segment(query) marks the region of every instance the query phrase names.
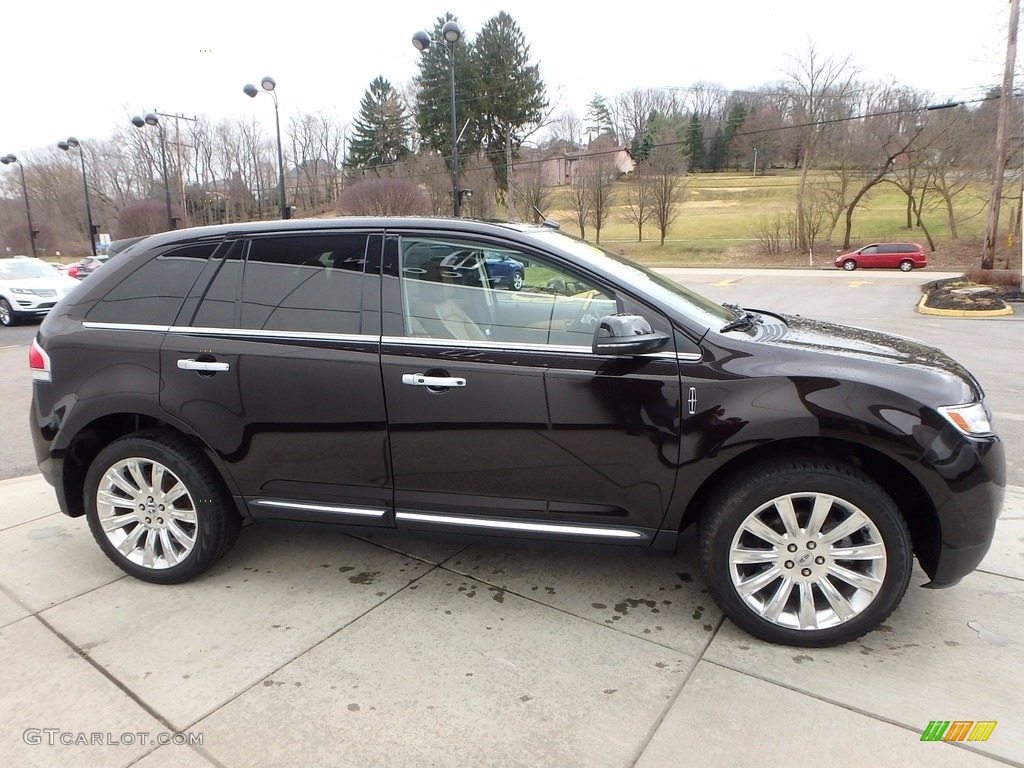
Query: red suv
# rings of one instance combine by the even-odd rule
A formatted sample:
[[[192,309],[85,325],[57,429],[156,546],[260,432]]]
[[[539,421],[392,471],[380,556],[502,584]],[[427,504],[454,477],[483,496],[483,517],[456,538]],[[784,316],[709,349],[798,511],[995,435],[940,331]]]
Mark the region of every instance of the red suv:
[[[927,266],[927,254],[919,243],[878,243],[865,246],[855,251],[839,255],[834,262],[835,266],[850,271],[860,268],[898,268],[902,271],[908,272],[916,268],[923,268]]]

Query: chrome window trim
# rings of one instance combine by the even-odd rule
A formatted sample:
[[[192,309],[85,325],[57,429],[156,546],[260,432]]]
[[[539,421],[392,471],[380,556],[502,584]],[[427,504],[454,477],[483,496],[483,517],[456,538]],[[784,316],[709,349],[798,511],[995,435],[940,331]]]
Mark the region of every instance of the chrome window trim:
[[[510,521],[490,518],[473,518],[458,516],[411,512],[396,512],[396,519],[439,524],[516,531],[579,535],[612,538],[641,539],[644,535],[634,530],[615,529],[589,526]]]
[[[325,512],[381,518],[387,514],[388,509],[378,508],[362,508],[322,504],[317,504],[283,501],[268,499],[256,499],[252,503],[259,506],[273,507]]]
[[[83,321],[83,327],[96,330],[116,330],[131,331],[168,332],[171,327],[166,325],[154,325],[127,323],[101,322],[91,321]]]
[[[171,333],[177,335],[199,335],[235,338],[306,340],[377,343],[401,346],[436,346],[461,349],[488,349],[496,351],[533,353],[552,353],[593,356],[591,347],[579,345],[551,345],[525,342],[512,344],[498,342],[395,336],[380,336],[365,334],[338,334],[315,332],[223,328],[213,327],[171,326],[101,322],[83,322],[84,327],[97,330],[141,331]],[[683,362],[700,362],[703,358],[700,353],[680,353],[660,351],[647,353],[640,356],[646,358],[671,359]]]
[[[366,334],[341,334],[320,332],[229,328],[190,326],[171,326],[167,332],[179,335],[196,335],[219,336],[238,338],[252,338],[338,341],[379,343],[379,336]]]
[[[474,340],[436,339],[425,337],[407,337],[383,336],[380,343],[401,346],[437,346],[467,349],[486,349],[510,352],[531,352],[594,355],[591,347],[579,345],[553,345],[523,342],[519,343],[508,343]],[[662,358],[690,362],[700,362],[704,357],[699,353],[679,353],[662,351],[647,353],[640,356],[647,358]],[[615,357],[603,355],[599,357]]]

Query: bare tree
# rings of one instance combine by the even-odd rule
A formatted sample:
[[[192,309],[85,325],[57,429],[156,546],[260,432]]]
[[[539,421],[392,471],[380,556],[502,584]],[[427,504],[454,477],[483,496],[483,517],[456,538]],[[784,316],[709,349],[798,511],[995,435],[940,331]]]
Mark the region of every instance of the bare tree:
[[[596,241],[599,245],[601,230],[609,220],[616,198],[614,185],[619,175],[615,157],[619,150],[606,136],[593,143],[591,151],[584,158],[584,169],[585,183],[589,188],[590,208],[588,218],[595,231]]]
[[[660,245],[664,246],[667,233],[678,217],[681,204],[685,196],[686,184],[685,176],[686,170],[685,160],[676,147],[667,143],[668,137],[664,134],[660,134],[658,145],[651,154],[649,162],[653,179],[653,208],[652,219],[658,228],[660,236]]]
[[[337,210],[344,215],[370,215],[383,216],[406,215],[429,215],[431,208],[429,196],[413,182],[406,179],[384,178],[369,178],[349,185],[339,197],[337,203]]]
[[[974,191],[974,182],[979,161],[976,157],[978,147],[988,145],[979,136],[970,111],[962,106],[930,113],[927,128],[929,149],[924,154],[923,163],[928,175],[928,188],[938,196],[944,208],[951,238],[959,240],[959,223],[967,218],[980,215],[987,204],[987,199]]]
[[[583,125],[581,119],[572,111],[567,109],[557,115],[549,124],[550,134],[550,144],[562,143],[568,148],[577,148],[583,145]]]
[[[586,226],[589,220],[592,206],[590,185],[588,183],[585,167],[585,155],[581,154],[572,159],[570,178],[566,195],[572,221],[578,226],[581,238],[585,238]]]
[[[444,159],[438,154],[434,152],[425,152],[417,155],[403,166],[410,179],[419,185],[426,191],[431,203],[431,211],[433,215],[438,216],[451,214],[452,206],[451,194],[452,190],[451,177]]]
[[[884,87],[873,94],[867,106],[868,114],[859,121],[865,134],[865,158],[871,158],[874,162],[864,164],[872,169],[858,190],[854,193],[846,210],[843,248],[849,248],[853,215],[858,204],[871,189],[889,176],[898,158],[905,166],[914,162],[920,154],[912,151],[922,132],[923,128],[917,117],[917,113],[924,105],[923,95],[908,89]],[[907,194],[912,197],[913,191],[908,185],[904,185]]]
[[[797,225],[800,249],[809,249],[806,225],[808,206],[806,198],[808,174],[815,162],[818,150],[832,129],[833,121],[850,116],[852,103],[857,89],[855,80],[858,70],[854,68],[849,57],[841,59],[823,58],[809,40],[807,49],[802,58],[795,58],[788,74],[788,92],[792,118],[800,127],[800,172],[796,196]]]
[[[528,210],[528,218],[536,223],[540,222],[544,217],[553,193],[545,177],[543,164],[539,159],[514,165],[512,180],[514,189],[521,195]]]
[[[631,223],[635,224],[638,230],[638,242],[643,242],[643,226],[654,216],[654,190],[655,180],[652,170],[645,161],[637,164],[632,174],[632,178],[626,187],[625,198],[625,217]]]

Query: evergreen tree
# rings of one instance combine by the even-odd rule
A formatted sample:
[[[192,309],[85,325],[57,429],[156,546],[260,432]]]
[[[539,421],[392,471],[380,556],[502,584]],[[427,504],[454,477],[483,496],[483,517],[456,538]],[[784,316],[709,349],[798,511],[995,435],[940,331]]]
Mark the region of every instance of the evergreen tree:
[[[690,172],[697,172],[705,168],[707,152],[705,148],[704,129],[698,116],[695,112],[691,117],[684,145],[686,155],[688,159],[688,164]]]
[[[455,58],[456,131],[461,133],[458,148],[460,157],[471,157],[480,149],[478,110],[476,100],[476,79],[473,73],[473,44],[464,36],[452,44],[442,43],[441,27],[449,20],[458,21],[452,13],[446,13],[444,17],[439,17],[430,33],[432,44],[420,54],[419,73],[413,80],[416,90],[415,116],[416,126],[424,146],[438,153],[450,163],[452,153],[451,108],[451,55]]]
[[[592,128],[596,130],[598,136],[607,135],[616,140],[614,128],[609,107],[605,98],[599,94],[595,94],[588,104],[587,108],[586,117],[588,129]]]
[[[507,190],[507,172],[517,157],[522,141],[543,120],[543,111],[548,104],[538,66],[530,64],[530,49],[521,30],[509,14],[503,11],[484,24],[473,45],[471,63],[475,80],[477,133],[494,167],[495,176],[499,189]]]
[[[354,130],[349,149],[348,164],[360,168],[366,168],[390,165],[408,154],[411,132],[409,117],[398,93],[386,78],[378,76],[371,83],[361,100],[360,111],[354,122]]]
[[[654,147],[654,126],[658,121],[659,116],[657,111],[652,111],[649,116],[644,127],[643,133],[634,136],[630,143],[629,153],[635,163],[641,163],[648,159]]]

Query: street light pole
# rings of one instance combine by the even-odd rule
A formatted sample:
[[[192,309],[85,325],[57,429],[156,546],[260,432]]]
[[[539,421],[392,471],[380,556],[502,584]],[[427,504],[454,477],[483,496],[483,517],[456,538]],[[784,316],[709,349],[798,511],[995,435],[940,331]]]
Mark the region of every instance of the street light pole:
[[[269,75],[260,80],[263,91],[269,93],[274,100],[277,147],[279,184],[280,212],[282,220],[291,218],[289,209],[286,201],[285,180],[278,99],[276,95],[276,81]],[[255,98],[260,91],[252,84],[247,84],[242,91],[251,98]]]
[[[84,157],[84,151],[81,146],[79,141],[74,137],[70,137],[65,141],[58,142],[58,148],[64,151],[68,151],[72,148],[78,149],[80,159],[85,197],[85,201],[87,217],[87,223],[92,256],[96,256],[95,230],[93,224]]]
[[[141,130],[146,126],[157,126],[159,133],[163,178],[165,190],[165,200],[168,230],[175,230],[175,220],[172,211],[169,177],[167,167],[165,133],[156,113],[147,113],[144,118],[136,116],[131,119],[132,124]]]
[[[30,247],[33,257],[37,257],[36,242],[37,231],[33,228],[26,180],[23,165],[13,153],[0,158],[0,162],[6,165],[13,163],[18,163],[20,173],[29,231],[30,243]]]
[[[458,135],[456,105],[454,44],[463,36],[463,30],[455,20],[449,20],[441,27],[442,41],[435,41],[424,31],[419,31],[414,34],[412,41],[415,48],[423,53],[432,43],[437,42],[444,46],[449,54],[450,74],[451,141],[452,145],[452,183],[453,213],[455,218],[461,218],[461,203],[462,193],[459,177]]]

